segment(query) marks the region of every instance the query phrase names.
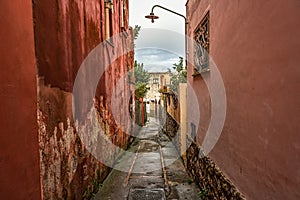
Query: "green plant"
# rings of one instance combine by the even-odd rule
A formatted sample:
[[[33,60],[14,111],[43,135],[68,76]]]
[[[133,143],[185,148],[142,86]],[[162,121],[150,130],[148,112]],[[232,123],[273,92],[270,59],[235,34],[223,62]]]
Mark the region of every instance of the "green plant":
[[[149,73],[144,69],[144,67],[143,63],[138,63],[136,60],[134,63],[134,71],[133,73],[129,73],[129,80],[135,79],[134,80],[133,82],[135,86],[135,98],[137,99],[142,98],[146,95],[147,91],[147,85],[149,81],[150,77]]]
[[[173,64],[173,68],[175,71],[176,72],[171,72],[170,68],[169,71],[171,78],[171,85],[169,86],[172,92],[178,93],[178,87],[179,83],[186,83],[187,81],[187,71],[186,67],[183,66],[183,57],[179,57],[179,63],[177,63]]]
[[[188,180],[187,178],[187,183],[190,184],[192,184],[194,182],[193,179],[189,178]]]
[[[133,30],[134,30],[134,39],[137,39],[139,35],[140,29],[141,31],[141,26],[137,25],[136,24]]]
[[[206,189],[202,189],[198,194],[201,199],[203,200],[207,199],[208,193]]]

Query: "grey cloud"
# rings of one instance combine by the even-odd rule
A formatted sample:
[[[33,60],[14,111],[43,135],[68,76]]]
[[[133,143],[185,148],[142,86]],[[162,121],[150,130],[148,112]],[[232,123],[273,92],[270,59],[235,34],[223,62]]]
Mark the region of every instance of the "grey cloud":
[[[151,48],[164,50],[168,52],[182,56],[184,56],[185,46],[184,48],[185,39],[185,35],[181,34],[178,33],[173,31],[161,29],[142,29],[138,38],[136,41],[136,45],[137,49]]]
[[[152,72],[153,71],[167,71],[168,68],[172,69],[173,64],[178,62],[179,60],[179,55],[169,52],[165,50],[152,48],[147,48],[143,49],[137,49],[135,52],[135,59],[140,63],[144,63],[144,65],[145,69]]]
[[[174,63],[178,62],[180,56],[184,57],[185,47],[184,49],[185,36],[181,34],[169,30],[159,29],[142,29],[138,38],[136,41],[135,58],[139,63],[144,63],[145,70],[152,71],[167,71],[168,68],[172,68]]]

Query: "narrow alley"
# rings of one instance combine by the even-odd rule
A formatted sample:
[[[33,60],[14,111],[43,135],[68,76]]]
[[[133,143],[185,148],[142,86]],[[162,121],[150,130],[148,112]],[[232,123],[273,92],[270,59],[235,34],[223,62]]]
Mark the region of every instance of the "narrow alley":
[[[102,0],[1,0],[0,5],[0,133],[0,199],[7,200],[245,200],[300,200],[300,194],[300,38],[300,0]]]
[[[173,144],[166,135],[161,132],[161,126],[157,118],[150,118],[145,127],[142,127],[134,142],[129,149],[129,151],[136,152],[136,158],[129,160],[125,157],[122,157],[118,163],[124,165],[125,163],[124,169],[127,168],[132,169],[128,173],[119,171],[114,169],[103,183],[99,191],[93,198],[95,200],[107,199],[108,200],[121,200],[125,199],[132,200],[139,200],[143,199],[148,200],[153,200],[176,199],[180,200],[191,199],[195,200],[200,199],[200,192],[193,180],[188,174],[185,169],[182,160]]]

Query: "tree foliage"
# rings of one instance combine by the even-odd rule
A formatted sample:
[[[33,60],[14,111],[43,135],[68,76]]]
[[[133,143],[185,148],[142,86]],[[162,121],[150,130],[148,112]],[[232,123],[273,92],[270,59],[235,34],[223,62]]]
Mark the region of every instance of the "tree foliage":
[[[134,30],[134,39],[136,40],[138,38],[140,30],[141,30],[141,26],[137,25],[135,25]]]
[[[137,99],[145,97],[145,96],[147,92],[147,85],[149,81],[150,77],[149,73],[144,69],[144,67],[143,63],[138,63],[136,60],[134,64],[134,69],[133,73],[134,77],[135,93],[135,98]],[[131,81],[132,74],[131,72],[129,75],[130,76],[129,78]]]
[[[174,93],[178,93],[178,89],[179,83],[186,83],[187,81],[187,70],[185,65],[185,67],[183,66],[184,60],[183,62],[183,57],[179,57],[179,62],[174,64],[173,65],[174,72],[171,72],[170,68],[169,71],[171,78],[171,85],[169,86],[172,92],[173,91]]]
[[[149,81],[150,77],[150,76],[146,70],[145,71],[143,63],[138,63],[135,59],[134,66],[133,76],[131,72],[131,74],[129,74],[129,80],[131,80],[131,77],[134,76],[135,94],[135,98],[138,99],[145,97],[145,96],[147,92],[147,85]],[[141,26],[137,25],[135,25],[134,30],[134,40],[136,40],[138,38],[140,30],[141,30]]]

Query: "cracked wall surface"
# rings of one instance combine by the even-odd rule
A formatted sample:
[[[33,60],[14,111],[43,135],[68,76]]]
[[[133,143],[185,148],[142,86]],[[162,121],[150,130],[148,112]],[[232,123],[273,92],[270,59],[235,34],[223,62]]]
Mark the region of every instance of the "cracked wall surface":
[[[125,131],[118,126],[116,120],[123,120],[125,111],[123,110],[113,116],[111,106],[113,91],[120,79],[125,91],[114,94],[116,98],[123,99],[119,103],[129,103],[129,99],[132,93],[125,83],[126,79],[121,79],[133,66],[133,52],[124,49],[133,49],[133,33],[128,26],[128,1],[113,1],[114,7],[112,18],[113,34],[122,34],[122,40],[116,40],[111,43],[106,42],[105,29],[104,0],[99,1],[93,0],[56,0],[37,1],[33,0],[33,7],[35,42],[38,77],[38,107],[37,111],[40,155],[40,173],[43,199],[88,199],[110,172],[110,168],[101,163],[93,152],[102,151],[102,155],[109,158],[112,163],[117,157],[119,152],[103,148],[99,143],[99,138],[96,133],[101,129],[102,133],[106,135],[114,145],[125,148],[129,145],[130,136],[126,134],[130,131],[130,124]],[[90,86],[94,78],[100,78],[92,105],[85,101],[83,97],[74,103],[73,88],[77,74],[82,63],[91,51],[102,42],[104,51],[99,51],[94,59],[106,63],[102,66],[96,66],[83,74],[84,81],[80,82],[80,96],[93,96],[93,90]],[[119,52],[127,52],[116,59],[111,61],[109,57]],[[121,26],[121,12],[125,12],[124,23]],[[93,74],[98,74],[103,70],[103,77],[93,77]],[[82,118],[75,118],[78,114]]]

